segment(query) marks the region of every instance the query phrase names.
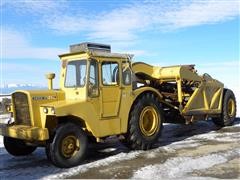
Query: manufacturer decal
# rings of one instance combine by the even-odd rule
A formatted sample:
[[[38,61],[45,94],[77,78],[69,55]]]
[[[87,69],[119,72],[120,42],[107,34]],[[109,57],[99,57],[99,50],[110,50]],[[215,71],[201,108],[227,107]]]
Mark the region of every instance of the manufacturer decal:
[[[58,98],[55,96],[36,96],[32,97],[32,100],[40,101],[43,100],[55,100]]]

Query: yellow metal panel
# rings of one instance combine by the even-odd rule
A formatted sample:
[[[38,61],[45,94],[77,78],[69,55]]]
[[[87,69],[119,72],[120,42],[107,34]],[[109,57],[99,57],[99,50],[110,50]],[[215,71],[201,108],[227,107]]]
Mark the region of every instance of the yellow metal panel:
[[[213,79],[208,81],[203,81],[199,87],[195,89],[195,90],[191,96],[182,112],[185,115],[191,115],[199,113],[200,114],[217,114],[221,113],[221,101],[223,89],[223,84]]]
[[[224,88],[219,88],[212,97],[212,100],[210,104],[210,108],[212,109],[221,109],[221,107],[219,108],[219,104],[221,104],[220,101],[223,89]]]
[[[37,141],[43,141],[49,139],[49,137],[48,130],[45,128],[39,128],[30,126],[18,125],[12,125],[0,124],[0,133],[1,135],[10,137],[15,138],[32,141],[34,140]]]
[[[61,60],[74,61],[75,60],[84,59],[88,59],[89,58],[89,54],[87,53],[79,53],[70,55],[62,57],[61,56]]]
[[[145,63],[137,62],[139,63],[133,63],[132,69],[135,74],[140,73],[145,74],[150,77],[155,79],[159,79],[163,80],[163,81],[167,79],[168,81],[178,79],[183,79],[196,81],[200,81],[202,80],[200,76],[195,72],[191,71],[189,67],[185,65],[183,66],[174,66],[164,67],[152,66]]]
[[[43,104],[52,102],[64,99],[65,97],[64,93],[63,91],[51,90],[26,90],[24,91],[15,91],[17,92],[21,92],[26,94],[28,98],[29,107],[31,120],[32,125],[38,127],[44,128],[44,127],[41,120],[40,111],[40,106],[44,105]]]
[[[196,116],[200,115],[215,114],[220,114],[221,112],[221,110],[217,109],[211,110],[207,110],[204,108],[201,108],[197,109],[195,111],[195,109],[187,111],[187,112],[183,114],[187,116],[193,115],[197,115]]]
[[[55,107],[56,116],[58,117],[62,117],[70,115],[81,118],[86,124],[88,131],[92,132],[92,134],[96,137],[101,137],[106,136],[107,133],[114,134],[119,134],[120,132],[120,119],[112,118],[107,118],[108,121],[102,121],[99,115],[100,114],[99,109],[97,112],[96,108],[99,107],[95,102],[94,104],[94,100],[83,101],[75,100],[66,100],[64,101],[60,101],[47,104],[46,105],[50,107]],[[104,126],[106,128],[99,128],[100,126]],[[114,121],[110,120],[112,119],[116,119]],[[109,125],[105,124],[109,123]]]
[[[137,62],[139,63],[133,63],[133,64],[132,68],[133,72],[137,74],[138,73],[143,73],[151,77],[156,78],[159,76],[157,75],[156,77],[154,74],[154,66],[148,65],[150,64],[143,63]]]
[[[101,130],[101,134],[100,137],[103,137],[111,135],[119,134],[120,132],[120,118],[108,118],[104,119],[100,119],[102,120],[99,122],[99,126],[97,127]]]
[[[157,90],[151,87],[141,87],[141,88],[134,90],[133,92],[134,98],[133,96],[134,101],[138,96],[139,95],[144,92],[148,91],[153,92],[158,95],[158,96],[161,101],[162,96],[163,97],[161,93]]]
[[[120,87],[118,86],[104,86],[101,88],[102,96],[101,94],[102,100],[102,117],[116,116],[118,115],[120,102],[121,94]]]
[[[180,104],[179,109],[182,110],[182,100],[183,96],[182,98],[183,94],[182,96],[182,90],[181,79],[176,80],[177,82],[177,88],[178,96],[178,100]]]
[[[120,108],[119,116],[121,119],[121,126],[120,124],[121,129],[121,133],[125,133],[127,132],[127,128],[129,115],[133,101],[135,96],[133,95],[132,86],[124,86],[126,87],[122,87],[122,92]]]
[[[202,79],[197,73],[190,70],[188,66],[180,66],[180,73],[179,71],[180,77],[181,79],[195,81],[202,81]]]

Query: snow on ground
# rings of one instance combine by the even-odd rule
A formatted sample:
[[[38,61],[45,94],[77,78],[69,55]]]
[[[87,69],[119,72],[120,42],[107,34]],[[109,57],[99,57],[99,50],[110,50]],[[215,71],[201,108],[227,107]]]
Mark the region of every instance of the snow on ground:
[[[173,179],[177,178],[184,179],[192,179],[196,178],[199,179],[199,177],[194,177],[189,175],[188,173],[198,170],[204,170],[219,164],[226,163],[234,157],[240,158],[240,151],[239,147],[231,149],[229,144],[227,149],[229,148],[232,150],[222,152],[222,151],[215,153],[211,153],[211,149],[209,153],[202,156],[197,156],[193,157],[189,156],[177,157],[170,158],[162,164],[157,164],[145,166],[134,172],[132,179],[147,179],[150,177],[154,179]],[[235,132],[231,132],[219,133],[215,131],[210,132],[205,134],[198,134],[181,141],[168,145],[166,148],[174,149],[176,151],[177,149],[193,147],[201,147],[201,142],[206,142],[208,141],[226,143],[240,143],[240,135],[239,131]],[[235,124],[234,127],[239,127],[239,124]],[[233,127],[226,127],[223,129],[228,129]],[[238,171],[240,177],[240,165]],[[152,153],[149,157],[153,157]],[[194,154],[190,152],[189,154]],[[238,160],[239,164],[240,164],[240,161]]]
[[[10,118],[10,114],[0,114],[0,123],[6,123]]]
[[[154,177],[157,179],[164,178],[195,178],[191,174],[192,172],[207,169],[215,166],[219,164],[225,163],[239,156],[240,151],[238,146],[240,137],[239,128],[240,120],[232,127],[226,127],[220,130],[214,126],[211,122],[200,122],[190,125],[177,125],[165,124],[162,136],[159,142],[154,149],[147,151],[130,151],[123,146],[118,142],[112,142],[97,146],[92,146],[89,151],[89,155],[86,161],[81,165],[68,169],[62,169],[54,167],[46,158],[45,153],[43,148],[39,148],[31,155],[23,157],[13,157],[7,153],[3,146],[2,138],[0,138],[0,179],[24,178],[28,179],[47,179],[70,178],[80,178],[84,177],[89,178],[144,178],[148,179]]]
[[[3,146],[3,138],[4,137],[0,136],[0,148],[4,147]]]
[[[0,123],[7,123],[8,122],[10,118],[10,114],[0,114]],[[4,137],[0,136],[0,148],[3,147],[3,138]],[[1,153],[1,148],[0,151]]]
[[[10,117],[10,115],[8,114],[0,114],[0,123],[7,123]],[[4,137],[0,136],[0,153],[1,151],[1,147],[3,147],[3,138]]]
[[[195,170],[199,170],[206,169],[218,164],[224,163],[228,161],[228,157],[234,155],[238,156],[240,152],[239,150],[234,150],[234,151],[227,153],[212,154],[204,156],[194,157],[196,158],[188,157],[179,157],[171,158],[168,160],[163,164],[152,165],[144,167],[139,170],[135,172],[133,178],[136,179],[147,179],[150,177],[156,177],[156,179],[170,179],[182,177],[187,177],[187,173],[191,172]]]
[[[90,163],[80,166],[68,169],[65,171],[58,174],[50,175],[43,178],[46,179],[54,179],[65,178],[81,173],[85,172],[90,169],[106,165],[108,165],[111,163],[118,162],[126,160],[128,160],[132,159],[137,158],[137,156],[142,152],[137,151],[136,152],[126,153],[121,153],[117,155],[113,156],[100,160]]]

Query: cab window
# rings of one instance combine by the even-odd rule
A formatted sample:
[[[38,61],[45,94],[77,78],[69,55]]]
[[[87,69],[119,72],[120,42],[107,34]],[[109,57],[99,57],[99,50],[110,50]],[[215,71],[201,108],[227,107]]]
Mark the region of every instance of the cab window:
[[[122,65],[122,83],[125,85],[131,85],[132,82],[131,71],[129,62],[123,62]]]
[[[88,92],[89,96],[92,97],[97,97],[98,95],[98,64],[96,60],[91,60],[90,64],[89,77]]]
[[[114,85],[118,85],[119,83],[119,67],[117,62],[103,62],[102,65],[102,84],[105,85],[109,86]]]
[[[65,87],[81,87],[85,86],[86,77],[86,73],[87,61],[85,60],[78,60],[76,61],[72,61],[68,62],[67,67],[66,77],[65,82]]]

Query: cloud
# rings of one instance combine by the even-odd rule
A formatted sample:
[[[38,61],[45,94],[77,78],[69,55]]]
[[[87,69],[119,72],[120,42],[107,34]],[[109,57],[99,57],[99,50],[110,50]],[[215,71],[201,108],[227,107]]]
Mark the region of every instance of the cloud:
[[[216,63],[207,63],[199,64],[200,67],[207,68],[211,68],[216,67],[217,69],[226,68],[235,68],[240,66],[240,62],[237,60],[234,61],[233,59],[232,61],[228,61],[222,62],[223,61]]]
[[[150,29],[161,30],[174,30],[186,27],[190,27],[205,24],[210,24],[229,20],[239,15],[239,1],[225,1],[209,0],[207,1],[166,1],[138,3],[134,3],[117,8],[107,12],[96,14],[90,17],[87,17],[81,13],[72,15],[69,14],[55,17],[48,19],[47,23],[50,28],[63,33],[77,33],[83,31],[88,31],[87,36],[94,39],[124,40],[133,40],[137,38],[137,33]]]
[[[80,16],[78,18],[78,15],[74,16],[66,15],[62,14],[64,15],[53,15],[50,17],[42,19],[42,22],[40,23],[47,25],[48,27],[49,28],[53,30],[59,34],[68,34],[66,35],[82,32],[80,31],[85,31],[89,28],[89,24],[90,22],[86,19]]]
[[[67,7],[67,1],[63,0],[56,1],[52,0],[42,0],[44,1],[36,0],[21,0],[17,1],[3,1],[1,5],[1,6],[6,7],[13,7],[16,12],[20,14],[30,14],[28,13],[35,14],[40,14],[42,15],[47,13],[49,15],[52,13],[56,13],[63,9]]]
[[[196,67],[197,71],[198,69],[199,74],[207,73],[211,75],[214,78],[222,82],[223,82],[226,87],[234,90],[235,91],[239,91],[240,89],[240,84],[237,82],[240,82],[240,64],[239,60],[234,60],[230,61],[213,63],[209,63],[197,64]]]
[[[39,74],[43,72],[44,70],[39,68],[39,67],[31,65],[32,66],[28,65],[19,63],[13,63],[9,62],[11,63],[2,63],[3,71],[6,73],[14,73],[18,72],[20,73],[24,72],[26,75],[26,73],[33,74]],[[18,71],[21,70],[20,72]]]
[[[185,1],[187,0],[178,1],[174,0],[152,1],[147,1],[143,2],[137,1],[128,2],[118,7],[105,11],[99,11],[99,12],[88,10],[88,12],[84,11],[81,2],[78,2],[77,5],[71,5],[72,1],[26,1],[23,3],[11,3],[18,11],[25,12],[29,12],[40,17],[39,21],[45,26],[59,34],[67,34],[65,35],[80,33],[84,34],[87,38],[92,39],[106,41],[123,42],[135,41],[138,39],[139,33],[149,30],[160,31],[166,31],[195,26],[206,24],[211,24],[230,20],[239,15],[239,0],[193,0]]]
[[[20,33],[16,31],[9,29],[3,29],[2,31],[1,44],[2,53],[1,55],[3,59],[21,59],[26,58],[31,59],[29,58],[36,59],[41,59],[54,60],[58,58],[57,55],[58,55],[63,53],[67,51],[65,49],[50,47],[36,47],[32,46],[28,40]]]
[[[127,50],[123,51],[122,53],[133,54],[135,56],[145,55],[149,53],[144,50],[137,50],[125,51]],[[121,51],[120,52],[121,54]]]
[[[195,26],[205,24],[212,24],[224,21],[227,21],[232,19],[239,15],[239,1],[235,0],[210,0],[206,1],[195,1],[191,2],[193,3],[185,4],[177,10],[173,10],[169,12],[166,12],[163,17],[166,19],[166,26],[172,29],[177,29],[187,27]]]

